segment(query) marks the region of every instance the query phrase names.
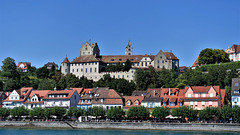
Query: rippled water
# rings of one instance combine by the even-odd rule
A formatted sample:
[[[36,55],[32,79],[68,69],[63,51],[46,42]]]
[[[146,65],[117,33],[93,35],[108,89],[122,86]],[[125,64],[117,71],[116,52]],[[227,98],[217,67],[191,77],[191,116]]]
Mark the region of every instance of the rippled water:
[[[71,130],[49,130],[43,129],[45,130],[33,129],[0,129],[0,135],[13,135],[17,134],[22,135],[237,135],[240,133],[234,132],[197,132],[175,131],[168,131],[150,130],[104,130],[87,129]]]

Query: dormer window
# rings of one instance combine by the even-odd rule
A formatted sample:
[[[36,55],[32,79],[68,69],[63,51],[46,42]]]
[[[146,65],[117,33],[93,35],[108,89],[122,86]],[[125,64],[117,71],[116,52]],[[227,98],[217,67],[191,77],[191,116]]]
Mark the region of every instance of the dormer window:
[[[234,90],[234,93],[239,93],[239,90]]]
[[[127,102],[127,106],[130,106],[130,102]]]
[[[135,102],[135,106],[139,105],[137,101]]]
[[[167,93],[164,93],[165,96],[167,96]]]
[[[103,99],[101,99],[101,102],[103,102]]]

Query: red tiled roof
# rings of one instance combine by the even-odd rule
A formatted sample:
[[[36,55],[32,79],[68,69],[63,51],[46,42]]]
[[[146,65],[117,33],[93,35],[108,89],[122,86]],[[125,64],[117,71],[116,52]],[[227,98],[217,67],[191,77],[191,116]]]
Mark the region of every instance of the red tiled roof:
[[[29,97],[32,97],[34,94],[38,96],[38,97],[42,97],[46,96],[49,91],[52,91],[50,90],[34,90],[30,93]]]
[[[65,57],[64,61],[61,63],[70,63],[67,57]]]
[[[76,91],[74,90],[62,90],[58,91],[50,91],[46,94],[48,95],[43,98],[45,99],[70,99],[74,93]],[[49,97],[47,96],[51,94],[53,95],[62,94],[67,94],[67,97]]]
[[[106,63],[116,63],[120,62],[120,63],[128,61],[127,60],[128,58],[131,62],[135,63],[133,62],[140,62],[140,60],[144,57],[149,57],[153,60],[152,58],[155,56],[149,55],[109,55],[107,56],[102,56],[102,61]]]
[[[81,93],[82,96],[80,97],[83,97],[87,95],[90,91],[93,91],[93,88],[88,88],[84,89]]]
[[[19,67],[22,63],[24,66],[25,67],[20,69],[28,69],[27,64],[28,64],[30,63],[23,62],[19,62],[17,66],[17,69],[21,68]]]
[[[237,53],[240,52],[240,45],[233,44],[235,45],[232,45],[231,49]]]
[[[164,54],[167,58],[168,59],[173,59],[178,60],[178,58],[171,52],[164,52]]]
[[[221,102],[223,106],[224,104],[224,100],[227,100],[226,95],[226,89],[220,89],[221,93],[221,97],[222,99]]]
[[[19,100],[9,100],[9,95],[4,101],[18,102],[22,102],[26,100],[27,96],[32,90],[34,88],[30,87],[25,87],[27,88],[22,88],[18,90],[15,90],[19,95],[21,99]],[[24,95],[23,92],[26,92]]]
[[[199,55],[193,64],[192,67],[195,67],[200,66],[199,63],[198,58],[199,60]]]
[[[100,58],[96,58],[96,57],[92,55],[89,55],[85,56],[80,56],[72,61],[71,63],[75,63],[88,62],[96,62],[100,61]]]
[[[72,88],[72,90],[76,90],[79,95],[82,91],[83,89],[83,88]]]
[[[135,105],[135,101],[138,101],[138,105],[137,106],[140,106],[142,102],[142,101],[144,98],[144,96],[123,96],[123,104],[125,109],[135,106],[137,105]],[[127,104],[130,100],[130,105],[127,105]]]

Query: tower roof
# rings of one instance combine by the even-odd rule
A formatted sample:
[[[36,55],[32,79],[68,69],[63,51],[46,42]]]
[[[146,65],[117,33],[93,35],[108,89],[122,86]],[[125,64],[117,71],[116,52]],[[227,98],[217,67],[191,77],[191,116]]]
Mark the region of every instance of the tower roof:
[[[65,57],[64,61],[61,63],[70,63],[67,57]]]
[[[126,48],[131,47],[131,43],[129,39],[126,47]]]

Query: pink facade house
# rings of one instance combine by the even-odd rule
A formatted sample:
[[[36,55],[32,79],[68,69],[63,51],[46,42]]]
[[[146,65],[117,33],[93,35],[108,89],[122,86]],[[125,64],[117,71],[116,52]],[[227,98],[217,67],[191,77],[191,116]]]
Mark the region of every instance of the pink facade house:
[[[187,86],[189,87],[185,87],[184,100],[184,105],[186,105],[194,108],[198,110],[201,110],[205,108],[206,107],[210,107],[208,106],[215,107],[222,107],[224,103],[226,92],[226,90],[224,89],[220,89],[220,87],[218,86]]]

